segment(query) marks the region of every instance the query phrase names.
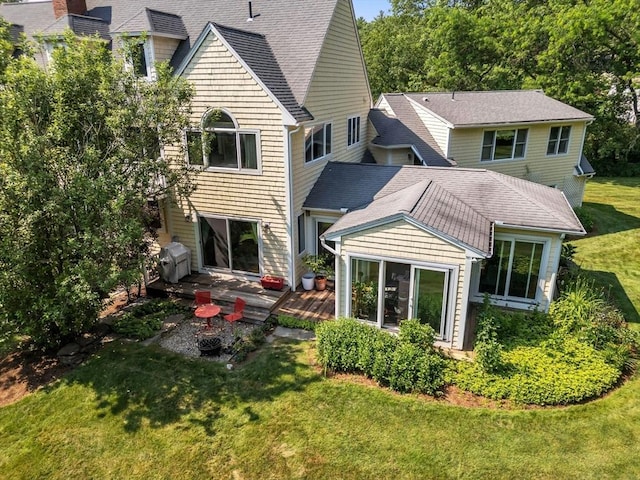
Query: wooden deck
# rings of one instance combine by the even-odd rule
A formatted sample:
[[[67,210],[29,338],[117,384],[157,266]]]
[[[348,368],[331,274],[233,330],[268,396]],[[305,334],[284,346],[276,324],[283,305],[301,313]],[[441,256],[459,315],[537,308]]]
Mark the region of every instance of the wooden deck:
[[[328,281],[326,290],[322,291],[313,290],[309,291],[300,290],[295,292],[291,292],[288,296],[273,313],[277,315],[285,315],[307,320],[327,320],[335,317],[335,294],[333,282]]]
[[[242,297],[247,303],[245,310],[245,320],[256,322],[264,322],[286,299],[291,290],[286,286],[282,291],[268,290],[263,288],[258,280],[254,281],[246,280],[229,275],[215,274],[193,274],[183,278],[176,284],[167,283],[162,280],[156,280],[147,285],[147,293],[152,296],[160,296],[173,295],[183,298],[195,298],[195,290],[210,290],[213,302],[221,306],[225,314],[232,311],[236,297]]]

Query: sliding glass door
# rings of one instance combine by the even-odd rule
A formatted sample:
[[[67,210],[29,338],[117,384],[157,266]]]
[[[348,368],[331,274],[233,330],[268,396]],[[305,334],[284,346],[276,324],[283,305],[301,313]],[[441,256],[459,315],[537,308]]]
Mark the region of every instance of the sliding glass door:
[[[239,272],[260,274],[260,257],[258,231],[258,223],[253,221],[206,217],[200,217],[199,222],[203,264],[204,268],[216,268]]]
[[[421,323],[430,325],[434,330],[436,334],[436,338],[442,339],[446,337],[447,315],[447,301],[449,278],[449,272],[413,267],[413,294],[410,303],[412,306],[412,318],[418,319]]]

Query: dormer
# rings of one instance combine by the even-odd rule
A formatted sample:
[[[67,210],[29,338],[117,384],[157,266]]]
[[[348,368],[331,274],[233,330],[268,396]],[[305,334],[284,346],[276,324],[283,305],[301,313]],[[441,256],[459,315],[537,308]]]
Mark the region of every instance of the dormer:
[[[24,28],[22,25],[10,24],[9,27],[9,37],[13,47],[12,57],[17,58],[22,54],[22,44],[24,32]]]
[[[126,59],[129,66],[141,77],[149,79],[155,78],[155,72],[154,63],[171,60],[179,44],[188,37],[187,31],[181,16],[148,8],[144,8],[131,18],[113,30],[113,35],[119,37],[121,42],[129,43],[127,50],[130,58]]]
[[[95,37],[102,41],[106,42],[110,42],[109,25],[104,20],[75,13],[68,13],[59,17],[54,23],[50,25],[41,33],[44,43],[45,52],[47,57],[47,62],[51,60],[51,55],[54,49],[62,45],[64,33],[69,30],[79,37]]]

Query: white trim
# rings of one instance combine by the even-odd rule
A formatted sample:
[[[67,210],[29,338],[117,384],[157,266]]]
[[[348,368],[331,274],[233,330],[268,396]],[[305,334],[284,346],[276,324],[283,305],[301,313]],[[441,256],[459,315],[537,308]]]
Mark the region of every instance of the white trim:
[[[334,124],[333,119],[321,122],[307,123],[304,126],[304,140],[302,145],[303,149],[302,153],[303,163],[305,167],[307,166],[316,165],[322,161],[329,161],[333,158],[335,145],[334,140]],[[313,136],[313,129],[321,125],[323,128],[323,145],[324,155],[315,159],[307,161],[306,157],[307,135],[307,129],[311,130],[311,139]],[[327,141],[326,126],[330,124],[331,136],[330,141],[331,151],[332,152],[326,153]],[[312,149],[313,147],[313,141],[312,143]]]
[[[257,84],[263,89],[268,96],[276,105],[280,109],[283,116],[283,125],[288,126],[296,126],[298,123],[291,114],[282,104],[279,100],[267,87],[249,66],[231,46],[218,31],[212,23],[208,23],[204,28],[200,35],[187,55],[176,70],[176,76],[181,76],[204,42],[209,33],[213,34],[227,49],[243,67]]]
[[[550,304],[553,300],[555,293],[557,277],[561,258],[563,241],[565,237],[563,234],[560,239],[556,239],[551,243],[553,248],[553,243],[557,243],[557,251],[553,258],[554,266],[550,281],[549,296],[547,304]]]
[[[264,244],[262,232],[263,228],[263,220],[261,219],[203,212],[195,212],[196,221],[194,223],[196,231],[196,243],[200,252],[198,266],[200,271],[211,272],[220,272],[229,273],[235,275],[244,275],[248,277],[262,276],[264,273]],[[221,220],[225,220],[226,224],[227,241],[230,237],[230,228],[229,221],[236,221],[250,223],[254,223],[257,225],[258,255],[259,271],[258,273],[232,269],[233,263],[233,259],[231,253],[231,246],[229,242],[227,246],[229,255],[230,268],[208,267],[204,265],[204,255],[201,244],[200,218],[208,218]]]
[[[542,233],[566,234],[575,235],[584,235],[587,233],[584,231],[579,231],[562,229],[558,229],[539,227],[526,226],[516,225],[506,223],[497,220],[494,222],[497,227],[518,230],[528,231]],[[571,207],[570,205],[567,199],[567,204]],[[566,199],[563,192],[563,197]],[[577,215],[576,217],[574,213],[574,215],[577,220]]]
[[[355,148],[360,146],[362,142],[362,118],[361,114],[356,114],[354,115],[347,116],[347,133],[346,137],[347,139],[347,143],[346,148],[349,149]],[[357,141],[352,141],[349,145],[349,137],[352,132],[352,127],[351,123],[355,121],[357,124],[357,129],[353,131],[357,133]],[[351,139],[353,140],[353,135]]]
[[[287,233],[287,244],[288,282],[292,292],[296,292],[296,255],[294,255],[296,245],[294,244],[293,225],[294,210],[293,185],[292,150],[292,143],[291,136],[299,131],[301,127],[299,124],[294,130],[289,130],[288,126],[283,126],[283,139],[284,143],[283,150],[285,153],[284,165],[285,187],[285,201],[286,205],[285,209]],[[296,217],[296,230],[297,228],[297,215]]]
[[[335,293],[334,308],[334,314],[335,318],[339,317],[340,308],[340,304],[342,296],[340,294],[340,280],[342,277],[343,262],[342,259],[342,246],[341,242],[336,242],[336,249],[337,255],[333,258],[335,258],[335,282],[334,289]]]
[[[523,128],[518,127],[498,129],[490,129],[486,128],[482,130],[481,141],[480,156],[479,160],[480,164],[488,164],[495,163],[512,162],[526,160],[530,141],[529,135],[530,133],[530,129],[528,126]],[[495,159],[497,132],[502,131],[510,131],[510,129],[514,131],[512,150],[512,156],[508,158]],[[485,146],[484,139],[486,132],[493,132],[492,152],[491,159],[483,159],[482,157]],[[514,157],[517,143],[517,139],[519,131],[526,131],[526,138],[524,144],[524,148],[522,156]]]
[[[460,308],[460,317],[458,327],[458,337],[456,345],[458,350],[463,350],[464,346],[464,340],[466,332],[469,300],[470,296],[471,280],[473,264],[473,260],[471,257],[467,257],[465,263],[464,276],[462,288],[462,298]],[[453,332],[451,340],[453,343]]]
[[[555,125],[549,125],[547,140],[547,146],[545,150],[545,158],[553,158],[566,156],[570,155],[571,151],[571,144],[572,132],[574,125],[568,124],[559,124]],[[551,130],[554,128],[560,128],[559,133],[556,145],[556,153],[548,153],[549,145],[550,140],[551,142]],[[567,148],[566,152],[558,152],[558,150],[562,133],[562,129],[567,127],[569,128],[569,136],[567,139]],[[579,167],[579,161],[578,164]]]

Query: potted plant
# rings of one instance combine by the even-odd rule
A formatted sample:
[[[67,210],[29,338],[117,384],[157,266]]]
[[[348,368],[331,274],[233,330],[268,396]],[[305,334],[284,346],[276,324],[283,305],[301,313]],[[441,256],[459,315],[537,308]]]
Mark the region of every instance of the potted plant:
[[[316,290],[322,291],[326,289],[326,283],[327,277],[333,274],[333,269],[327,257],[318,255],[306,255],[302,258],[304,263],[314,275],[314,282]],[[303,277],[303,288],[304,286],[304,275]]]

